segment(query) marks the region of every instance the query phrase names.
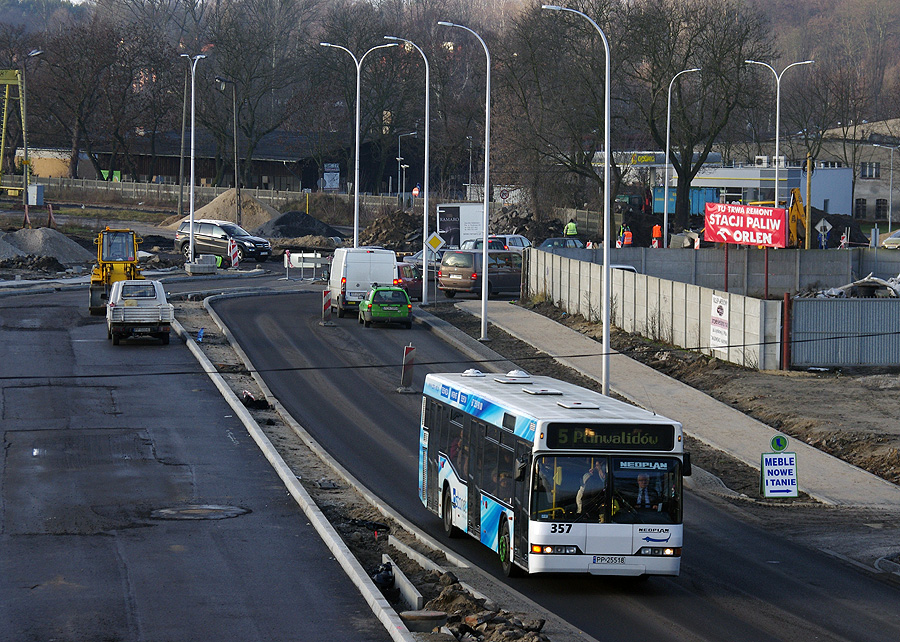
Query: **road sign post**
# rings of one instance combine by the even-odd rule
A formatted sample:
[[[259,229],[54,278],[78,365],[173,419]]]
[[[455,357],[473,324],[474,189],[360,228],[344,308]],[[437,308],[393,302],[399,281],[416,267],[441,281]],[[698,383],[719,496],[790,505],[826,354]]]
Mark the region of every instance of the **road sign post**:
[[[413,374],[415,349],[410,343],[409,345],[404,347],[403,360],[401,374],[401,384],[396,392],[408,394],[416,391],[411,387]]]

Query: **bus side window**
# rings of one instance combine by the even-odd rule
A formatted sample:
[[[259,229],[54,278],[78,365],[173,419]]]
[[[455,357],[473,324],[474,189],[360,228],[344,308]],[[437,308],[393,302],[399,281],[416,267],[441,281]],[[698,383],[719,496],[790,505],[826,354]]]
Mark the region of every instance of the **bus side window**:
[[[498,458],[499,444],[491,439],[485,439],[484,444],[484,458],[482,466],[482,477],[480,487],[486,493],[497,496],[498,486]]]
[[[515,459],[513,451],[505,447],[501,447],[499,452],[498,483],[499,481],[498,496],[503,500],[512,503],[513,497],[515,469]]]

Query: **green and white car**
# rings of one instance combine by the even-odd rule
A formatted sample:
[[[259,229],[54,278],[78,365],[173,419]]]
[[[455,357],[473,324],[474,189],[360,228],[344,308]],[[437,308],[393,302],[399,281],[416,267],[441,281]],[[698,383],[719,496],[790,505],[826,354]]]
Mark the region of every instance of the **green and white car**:
[[[405,325],[407,329],[412,328],[412,306],[406,291],[399,287],[374,287],[368,291],[359,306],[358,322],[369,328],[372,323],[396,323]]]

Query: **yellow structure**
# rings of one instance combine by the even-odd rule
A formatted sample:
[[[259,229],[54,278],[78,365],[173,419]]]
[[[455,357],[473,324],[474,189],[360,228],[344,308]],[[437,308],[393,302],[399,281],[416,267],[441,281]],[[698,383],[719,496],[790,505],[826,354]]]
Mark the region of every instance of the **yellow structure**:
[[[137,256],[138,246],[142,241],[132,230],[118,229],[107,228],[100,232],[95,240],[97,247],[97,262],[92,271],[90,285],[90,299],[89,308],[91,316],[105,314],[107,301],[112,284],[118,281],[127,280],[144,279],[139,269]]]

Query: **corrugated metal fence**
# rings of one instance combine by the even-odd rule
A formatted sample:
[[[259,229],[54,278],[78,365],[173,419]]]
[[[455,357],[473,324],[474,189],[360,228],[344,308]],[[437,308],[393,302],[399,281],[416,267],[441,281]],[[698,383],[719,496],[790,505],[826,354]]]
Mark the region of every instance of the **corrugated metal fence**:
[[[793,299],[791,318],[792,343],[791,352],[791,364],[796,367],[900,366],[900,299],[809,299]]]

